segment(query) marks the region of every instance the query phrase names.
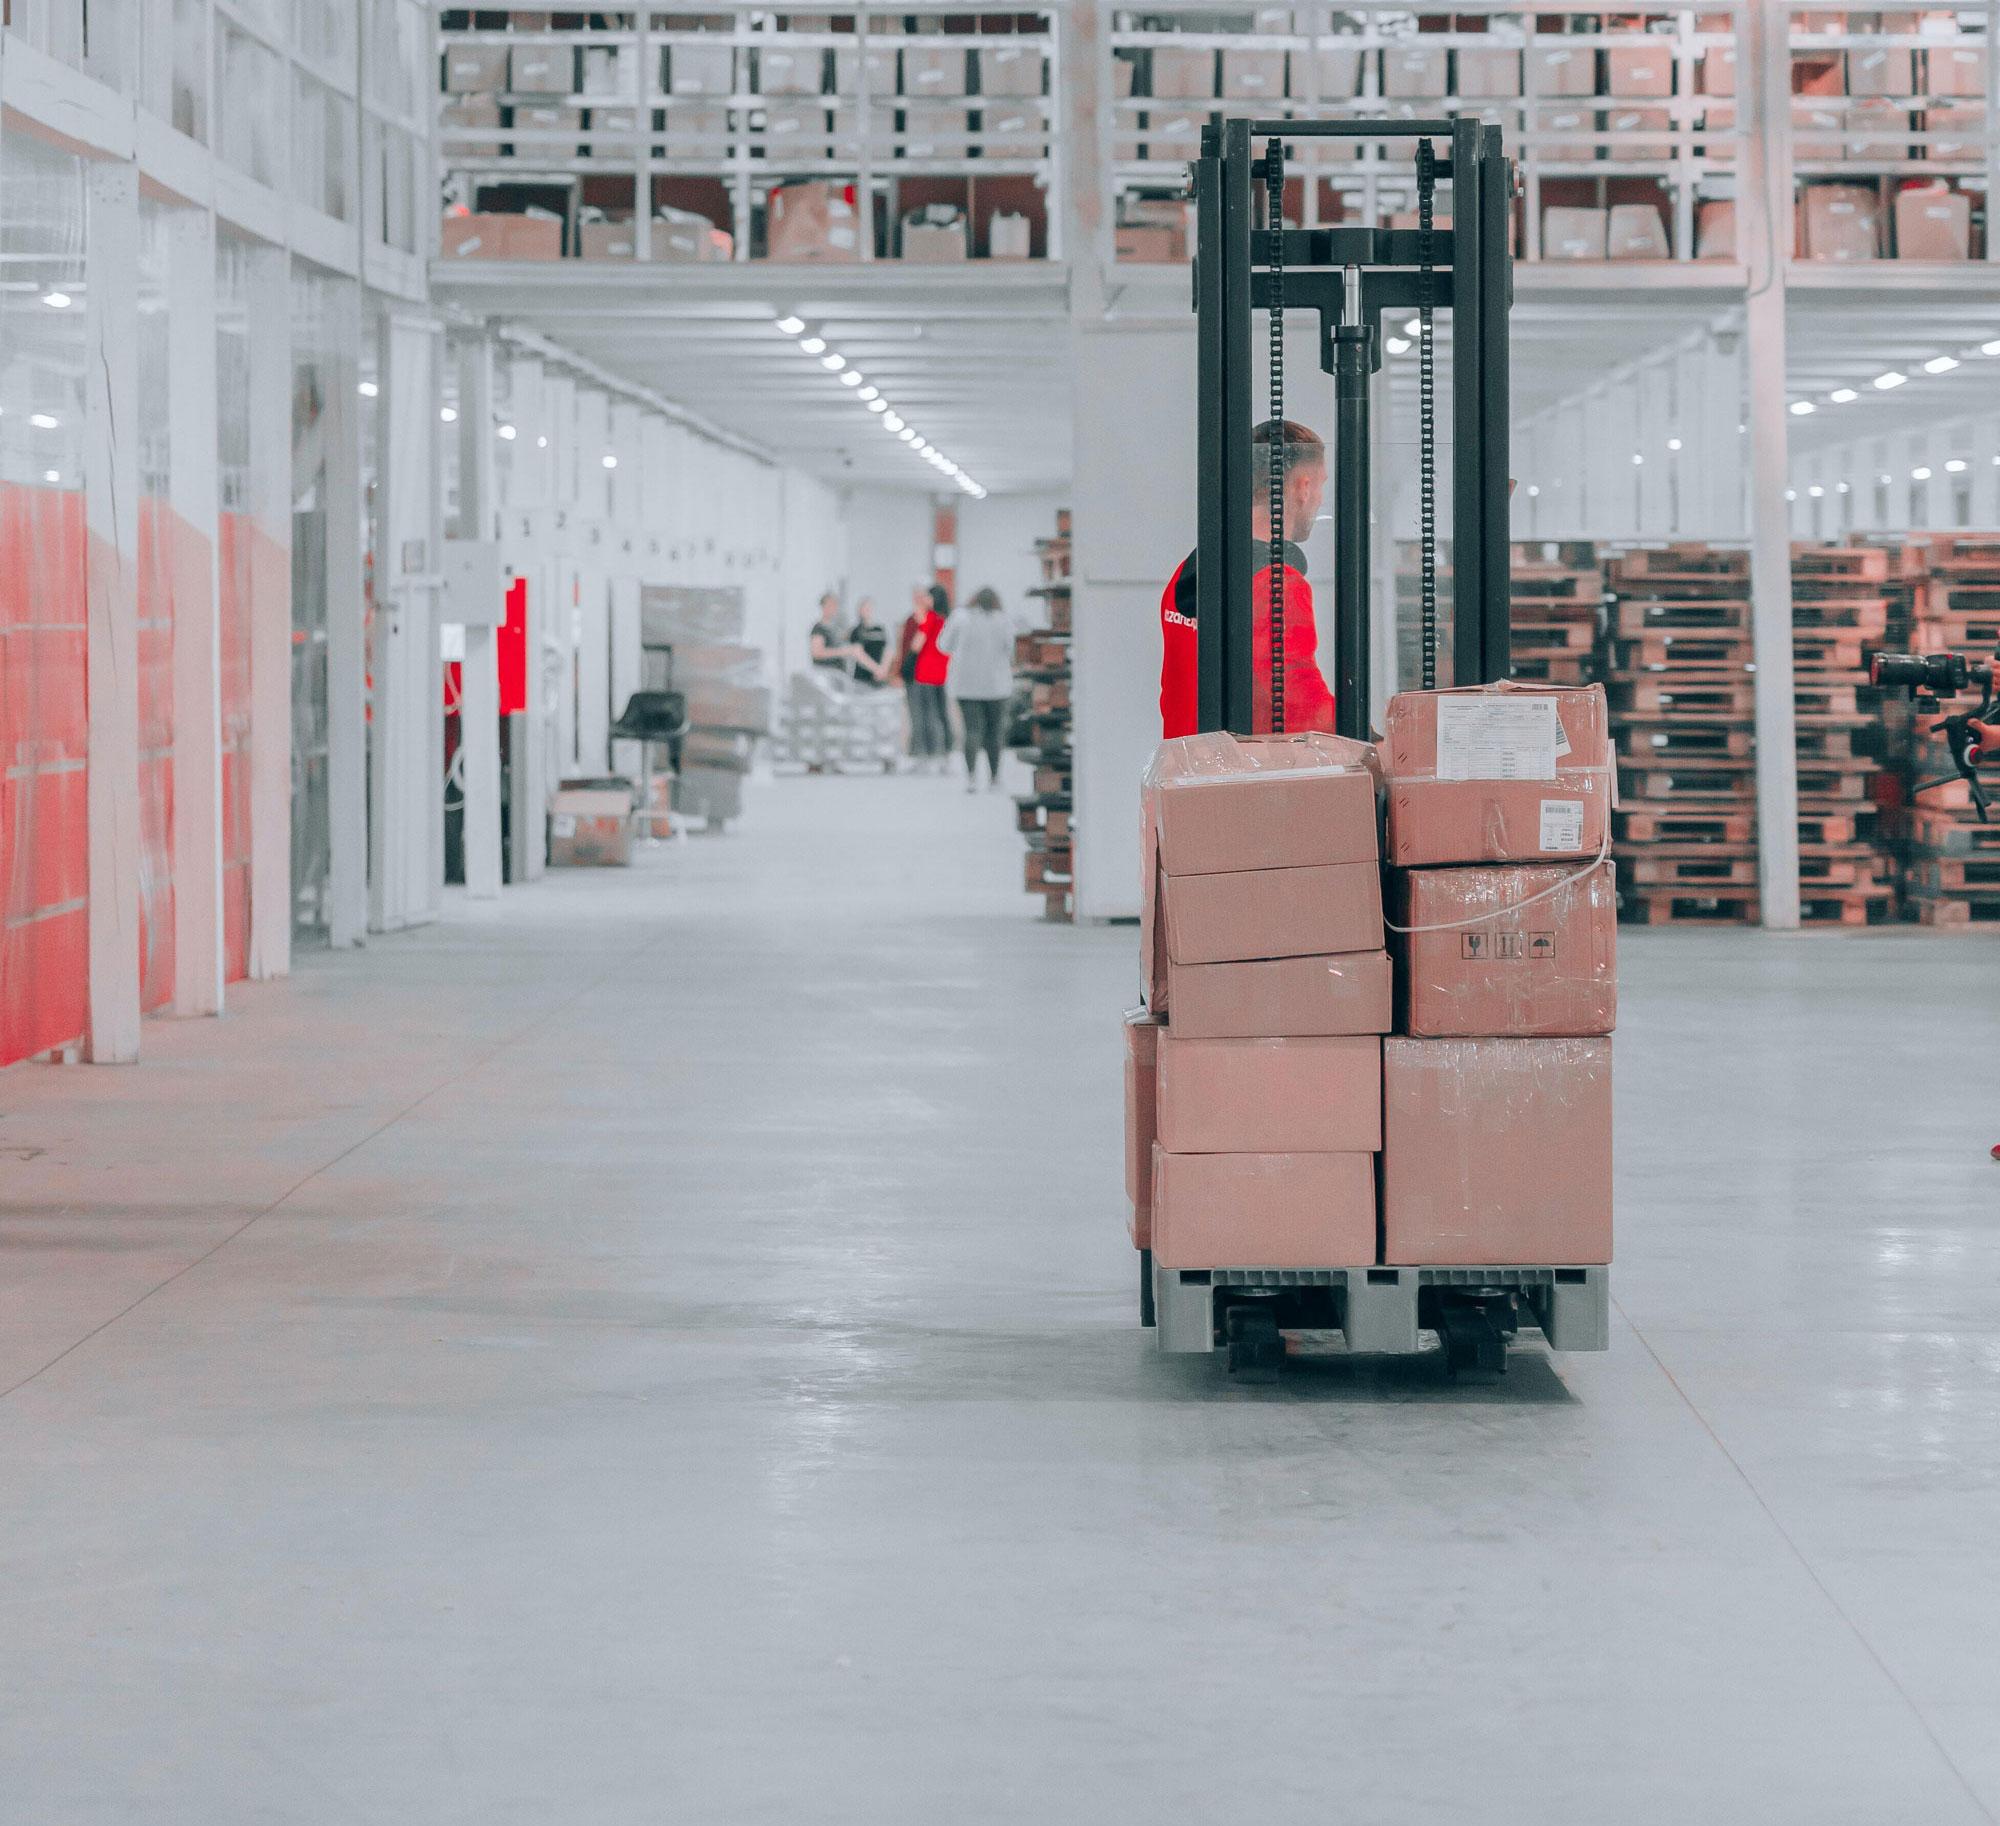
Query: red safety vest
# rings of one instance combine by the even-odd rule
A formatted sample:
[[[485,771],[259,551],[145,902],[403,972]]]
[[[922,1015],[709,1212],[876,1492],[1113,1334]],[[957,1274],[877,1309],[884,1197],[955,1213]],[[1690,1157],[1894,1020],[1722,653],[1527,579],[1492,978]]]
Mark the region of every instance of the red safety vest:
[[[1285,644],[1285,725],[1288,732],[1334,731],[1334,701],[1317,661],[1318,635],[1303,551],[1287,542],[1283,572]],[[1161,599],[1162,665],[1160,700],[1163,736],[1168,739],[1196,733],[1198,648],[1195,557],[1192,553],[1176,570]],[[1272,686],[1269,546],[1260,540],[1253,547],[1253,733],[1271,733]]]

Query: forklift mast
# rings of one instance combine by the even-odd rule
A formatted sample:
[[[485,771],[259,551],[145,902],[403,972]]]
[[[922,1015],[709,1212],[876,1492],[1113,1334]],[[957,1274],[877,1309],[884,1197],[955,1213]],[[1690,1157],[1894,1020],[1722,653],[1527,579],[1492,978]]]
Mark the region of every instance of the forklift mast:
[[[1272,417],[1283,417],[1283,313],[1309,309],[1319,317],[1320,366],[1335,382],[1330,472],[1336,537],[1333,682],[1338,734],[1369,738],[1370,501],[1369,381],[1381,364],[1383,312],[1420,316],[1420,548],[1424,602],[1424,685],[1434,684],[1437,533],[1435,512],[1434,309],[1452,313],[1453,473],[1451,680],[1462,685],[1510,676],[1508,505],[1508,313],[1513,299],[1509,231],[1514,175],[1498,129],[1466,118],[1410,121],[1261,121],[1216,116],[1205,126],[1192,174],[1196,216],[1194,299],[1198,333],[1197,726],[1249,734],[1254,725],[1251,481],[1253,312],[1269,314]],[[1283,226],[1284,140],[1309,138],[1417,140],[1419,228],[1294,228]],[[1273,477],[1272,728],[1283,731],[1282,475]],[[1433,226],[1435,184],[1450,182],[1451,225]]]

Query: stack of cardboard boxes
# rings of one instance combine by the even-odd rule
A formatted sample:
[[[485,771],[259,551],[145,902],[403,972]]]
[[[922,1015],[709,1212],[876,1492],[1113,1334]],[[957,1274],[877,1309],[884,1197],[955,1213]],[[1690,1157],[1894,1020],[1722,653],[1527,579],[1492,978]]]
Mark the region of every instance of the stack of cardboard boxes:
[[[1127,1184],[1134,1240],[1163,1270],[1606,1264],[1611,1249],[1611,1032],[1615,1015],[1616,900],[1606,853],[1613,780],[1602,689],[1506,685],[1398,696],[1379,752],[1330,737],[1193,737],[1162,744],[1145,783],[1143,939],[1148,998],[1126,1021]],[[1378,841],[1378,770],[1387,816],[1386,853]],[[1383,919],[1384,862],[1392,921]]]
[[[1251,1262],[1273,1268],[1375,1260],[1375,1156],[1381,1145],[1381,1036],[1389,1026],[1392,981],[1383,936],[1375,777],[1368,748],[1325,735],[1245,739],[1214,733],[1164,743],[1146,777],[1142,941],[1147,977],[1146,1009],[1128,1020],[1128,1153],[1134,1241],[1165,1268],[1202,1269]]]

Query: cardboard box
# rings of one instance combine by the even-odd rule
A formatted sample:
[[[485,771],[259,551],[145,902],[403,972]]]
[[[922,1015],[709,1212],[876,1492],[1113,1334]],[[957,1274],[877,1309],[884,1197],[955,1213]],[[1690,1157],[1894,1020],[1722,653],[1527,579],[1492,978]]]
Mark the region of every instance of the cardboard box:
[[[824,52],[817,48],[766,45],[755,52],[755,89],[760,94],[778,96],[814,96],[824,91]]]
[[[1585,1265],[1608,1263],[1612,1253],[1612,1041],[1604,1038],[1391,1039],[1384,1041],[1385,1144],[1382,1159],[1383,1262],[1398,1265]]]
[[[980,93],[986,96],[1038,97],[1044,90],[1044,56],[1039,46],[1003,44],[979,47],[975,53]]]
[[[1413,44],[1394,48],[1385,48],[1381,53],[1381,92],[1386,99],[1437,99],[1449,94],[1449,54],[1445,48]]]
[[[668,52],[668,94],[677,97],[728,97],[735,93],[735,51],[729,44],[705,45],[675,44]]]
[[[674,101],[663,110],[665,136],[672,156],[685,157],[723,148],[730,139],[730,109],[715,102]]]
[[[800,101],[774,101],[760,111],[765,156],[777,158],[814,158],[827,156],[830,148],[829,110],[822,104]]]
[[[677,264],[727,262],[733,255],[733,237],[698,214],[663,207],[656,211],[651,231],[651,259],[656,262]]]
[[[1166,873],[1179,876],[1371,861],[1379,856],[1375,781],[1367,745],[1317,733],[1296,736],[1244,737],[1212,732],[1161,742],[1142,782],[1148,847]]]
[[[1914,156],[1910,136],[1913,120],[1911,111],[1890,101],[1877,98],[1854,101],[1850,104],[1848,117],[1850,132],[1846,145],[1848,157],[1874,161],[1902,161]]]
[[[1658,208],[1649,203],[1611,205],[1608,212],[1606,251],[1608,258],[1614,260],[1666,260],[1670,255],[1665,219]]]
[[[1131,1212],[1131,1233],[1135,1248],[1151,1247],[1152,1174],[1156,1127],[1157,1042],[1163,1027],[1157,1018],[1140,1009],[1125,1016],[1125,1188]]]
[[[640,133],[640,112],[632,107],[593,107],[587,111],[586,123],[594,156],[608,156],[615,152],[619,142],[633,140]]]
[[[1039,102],[1008,101],[1003,97],[999,102],[985,106],[980,111],[979,130],[979,155],[988,159],[1028,160],[1042,157],[1047,149],[1047,137]]]
[[[1791,85],[1794,96],[1825,98],[1843,97],[1847,94],[1845,60],[1841,52],[1815,51],[1793,53],[1791,64]]]
[[[1704,51],[1700,66],[1700,86],[1704,94],[1715,96],[1734,96],[1736,92],[1736,51],[1734,45],[1712,46]]]
[[[994,259],[1029,259],[1032,254],[1032,226],[1028,217],[1022,214],[996,213],[990,220],[988,232],[988,257]]]
[[[1608,217],[1605,208],[1551,206],[1544,209],[1542,243],[1543,258],[1549,260],[1591,261],[1605,259],[1608,239]]]
[[[1321,99],[1348,99],[1357,96],[1361,87],[1361,52],[1332,45],[1317,51],[1316,70],[1318,93]]]
[[[1552,687],[1507,683],[1440,691],[1399,693],[1390,702],[1382,747],[1388,780],[1388,856],[1396,867],[1570,859],[1578,864],[1603,848],[1615,781],[1608,740],[1606,702],[1602,686]]]
[[[448,47],[444,54],[444,91],[453,94],[496,92],[508,88],[508,51],[504,46],[455,44]]]
[[[864,55],[859,49],[836,49],[834,53],[835,93],[846,98],[862,94],[862,78],[865,69],[867,94],[872,98],[892,98],[898,93],[898,64],[896,51],[882,47],[871,46]],[[881,20],[870,20],[871,35],[881,29]]]
[[[951,209],[950,220],[931,219],[934,212],[919,212],[904,218],[901,231],[901,258],[907,263],[940,264],[964,262],[969,256],[967,225],[961,213]]]
[[[511,112],[510,131],[535,135],[532,139],[516,138],[512,141],[514,156],[526,159],[575,156],[580,152],[585,124],[584,109],[570,104],[539,103],[516,105]]]
[[[631,858],[633,811],[633,792],[628,783],[584,782],[566,783],[556,791],[551,803],[549,861],[551,867],[626,866]]]
[[[1226,49],[1221,54],[1221,92],[1225,99],[1263,100],[1284,98],[1287,91],[1287,61],[1284,51],[1260,49]]]
[[[1397,925],[1407,930],[1390,935],[1397,959],[1398,1031],[1417,1036],[1593,1036],[1611,1033],[1616,1019],[1616,890],[1609,863],[1581,872],[1574,866],[1442,868],[1398,871],[1393,884]]]
[[[1369,1154],[1231,1154],[1174,1155],[1158,1149],[1153,1166],[1152,1247],[1156,1264],[1173,1269],[1356,1267],[1373,1263],[1376,1250],[1375,1157]]]
[[[586,96],[610,98],[633,98],[636,92],[633,76],[635,68],[634,55],[629,46],[587,46],[579,53],[580,89]]]
[[[636,254],[635,230],[631,222],[586,222],[578,225],[579,256],[587,260],[631,260]]]
[[[962,103],[911,101],[905,103],[902,111],[903,157],[915,160],[961,159],[968,155],[972,116],[969,108]]]
[[[516,94],[565,96],[577,92],[577,63],[574,49],[566,45],[521,45],[509,52],[508,89]]]
[[[1844,145],[1841,133],[1846,121],[1845,103],[1806,99],[1793,102],[1794,163],[1837,162],[1842,158]]]
[[[554,218],[513,214],[446,215],[441,225],[441,254],[448,258],[477,258],[503,260],[557,260],[563,252],[563,224]]]
[[[1733,164],[1736,154],[1737,139],[1736,112],[1733,104],[1708,106],[1704,111],[1702,127],[1703,137],[1697,148],[1713,164]]]
[[[1114,232],[1114,256],[1117,261],[1148,264],[1184,261],[1189,257],[1183,237],[1167,227],[1140,224],[1118,226]]]
[[[1925,93],[1934,96],[1959,97],[1984,97],[1986,93],[1986,50],[1982,42],[1975,40],[1967,44],[1929,47],[1923,52]]]
[[[1157,1130],[1160,1146],[1173,1153],[1371,1152],[1381,1147],[1381,1039],[1374,1035],[1298,1037],[1185,1038],[1170,1024],[1157,1042]]]
[[[1928,161],[1948,163],[1974,163],[1984,158],[1985,112],[1983,104],[1961,103],[1935,104],[1926,109],[1922,117],[1922,129],[1928,140],[1921,153]]]
[[[1940,187],[1903,190],[1896,195],[1894,205],[1896,257],[1901,260],[1934,261],[1965,261],[1971,257],[1971,205],[1968,196]]]
[[[1554,42],[1536,42],[1527,53],[1528,92],[1533,95],[1579,97],[1592,96],[1598,92],[1595,49],[1585,45],[1564,45],[1559,38]]]
[[[1190,964],[1278,958],[1375,949],[1382,945],[1380,866],[1372,861],[1303,868],[1261,868],[1240,872],[1161,877],[1165,961]]]
[[[1804,221],[1804,258],[1840,262],[1857,262],[1877,258],[1879,238],[1877,194],[1868,187],[1833,184],[1809,184],[1803,189]]]
[[[1256,961],[1168,966],[1168,997],[1175,1034],[1185,1039],[1353,1035],[1388,1033],[1393,1023],[1393,972],[1387,951],[1362,952]]]
[[[968,93],[968,54],[964,50],[911,44],[901,52],[902,94],[913,97],[962,97]]]
[[[858,223],[851,188],[823,181],[813,181],[780,186],[769,194],[766,222],[766,243],[768,258],[780,261],[851,262],[859,259]]]
[[[1611,96],[1625,98],[1665,98],[1674,92],[1673,52],[1670,43],[1662,41],[1657,43],[1610,45],[1605,50],[1605,92]]]
[[[1129,100],[1135,95],[1137,87],[1137,52],[1114,52],[1111,68],[1113,98],[1119,100]]]
[[[1534,126],[1543,137],[1535,148],[1537,159],[1546,162],[1572,162],[1595,161],[1600,153],[1594,135],[1597,119],[1595,110],[1566,105],[1533,109]]]
[[[1605,128],[1612,134],[1626,136],[1648,133],[1664,136],[1654,140],[1632,140],[1606,145],[1605,158],[1616,161],[1663,161],[1673,157],[1673,143],[1668,136],[1673,128],[1669,109],[1646,107],[1616,107],[1606,111],[1603,119]]]
[[[1150,52],[1151,78],[1149,93],[1156,98],[1184,99],[1213,101],[1218,96],[1216,52],[1178,47],[1158,47]]]
[[[1909,97],[1915,93],[1915,58],[1911,49],[1880,45],[1870,45],[1847,52],[1848,93],[1856,96]]]
[[[1696,218],[1696,258],[1700,260],[1714,259],[1732,261],[1737,258],[1734,200],[1722,199],[1698,203]]]
[[[1465,99],[1506,99],[1519,97],[1522,92],[1522,54],[1516,49],[1462,48],[1456,52],[1457,94]]]
[[[465,95],[443,101],[440,110],[440,125],[446,132],[454,134],[470,130],[498,129],[501,123],[501,109],[497,100],[488,95]],[[454,139],[446,149],[446,159],[494,159],[501,156],[499,139],[493,137],[477,139]]]
[[[1174,161],[1193,157],[1198,150],[1200,130],[1206,116],[1203,111],[1191,108],[1148,109],[1142,118],[1146,133],[1146,155],[1149,159]],[[1186,258],[1185,249],[1178,257]]]
[[[768,733],[771,720],[771,693],[769,687],[733,685],[710,679],[690,679],[685,686],[688,722],[693,728],[738,731],[754,735]]]

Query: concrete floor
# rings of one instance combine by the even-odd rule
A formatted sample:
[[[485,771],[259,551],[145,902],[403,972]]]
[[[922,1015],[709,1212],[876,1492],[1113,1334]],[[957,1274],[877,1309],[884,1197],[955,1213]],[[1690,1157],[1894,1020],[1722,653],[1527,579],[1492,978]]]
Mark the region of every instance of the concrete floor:
[[[1133,932],[1044,927],[1020,894],[1010,805],[931,780],[760,782],[741,830],[669,849],[628,874],[569,875],[237,997],[223,1022],[149,1027],[142,1067],[0,1075],[0,1820],[7,1826],[446,1826],[1278,1820],[1949,1824],[2000,1814],[2000,1199],[1992,946],[1982,937],[1644,933],[1627,938],[1621,1038],[1618,1311],[1608,1356],[1522,1351],[1504,1387],[1457,1392],[1425,1364],[1322,1363],[1262,1391],[1151,1353],[1122,1228],[1118,1012],[1135,985]]]

